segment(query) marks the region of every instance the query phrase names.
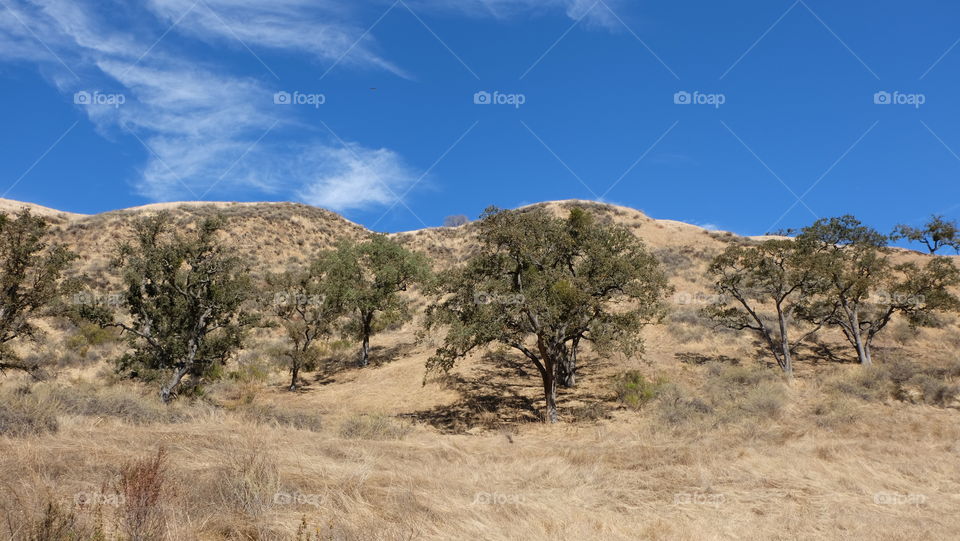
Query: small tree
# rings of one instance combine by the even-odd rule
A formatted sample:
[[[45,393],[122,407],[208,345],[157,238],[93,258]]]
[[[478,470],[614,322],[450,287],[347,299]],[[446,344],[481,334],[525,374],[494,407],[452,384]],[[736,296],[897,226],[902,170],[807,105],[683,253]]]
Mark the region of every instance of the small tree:
[[[480,222],[480,252],[463,267],[446,272],[442,280],[441,294],[445,297],[428,308],[426,328],[446,327],[445,341],[428,363],[428,369],[450,370],[457,360],[476,349],[497,342],[521,352],[540,372],[546,404],[545,420],[557,423],[556,390],[560,363],[569,358],[574,341],[589,339],[600,352],[636,353],[642,346],[638,331],[662,316],[669,285],[655,258],[648,253],[643,243],[625,228],[598,225],[587,212],[575,208],[566,220],[555,218],[542,209],[507,211],[488,208]]]
[[[914,242],[923,243],[927,248],[930,254],[935,254],[944,247],[950,247],[960,254],[960,229],[955,221],[947,221],[943,216],[935,215],[923,227],[917,228],[907,225],[898,225],[891,236],[894,240],[904,239]]]
[[[752,246],[731,245],[711,263],[709,269],[721,302],[706,308],[707,315],[722,325],[737,330],[750,330],[759,336],[788,378],[793,374],[793,356],[797,347],[816,332],[824,322],[819,321],[795,340],[790,339],[791,326],[805,314],[806,300],[823,288],[819,270],[820,262],[814,245],[810,242],[781,239],[771,239]]]
[[[377,234],[360,243],[343,242],[334,251],[324,254],[319,263],[326,271],[328,294],[337,299],[351,316],[347,325],[347,331],[357,337],[361,344],[359,366],[369,365],[370,338],[376,332],[394,322],[402,320],[408,313],[409,301],[400,295],[412,285],[426,281],[431,273],[429,263],[423,255],[407,250],[397,242],[384,235]]]
[[[468,224],[469,220],[467,216],[460,214],[462,215],[455,215],[447,216],[444,220],[443,225],[444,227],[453,228],[459,227]]]
[[[53,308],[63,296],[73,292],[75,288],[73,283],[63,280],[63,274],[76,256],[60,245],[49,245],[44,241],[49,234],[48,224],[41,218],[34,216],[25,208],[12,219],[5,214],[0,213],[0,372],[10,369],[26,371],[36,376],[40,367],[36,364],[24,363],[11,346],[21,340],[35,342],[42,333],[34,323],[35,319],[51,314]]]
[[[864,225],[850,215],[838,218],[822,219],[801,230],[797,241],[810,244],[823,255],[815,260],[820,264],[816,269],[822,276],[824,288],[806,307],[806,319],[839,327],[856,353],[861,364],[872,365],[871,346],[876,336],[884,329],[896,314],[903,314],[914,327],[936,325],[935,313],[956,310],[960,302],[949,290],[960,283],[960,272],[947,258],[937,258],[922,266],[911,264],[894,265],[885,251],[889,238]]]
[[[127,316],[121,321],[104,305],[92,305],[85,308],[86,316],[107,327],[117,327],[129,335],[131,351],[118,360],[118,370],[132,370],[134,375],[147,379],[166,378],[160,393],[164,401],[171,400],[184,377],[200,378],[213,375],[240,348],[245,329],[254,322],[254,317],[242,309],[252,290],[246,267],[217,239],[224,222],[221,218],[207,218],[198,224],[194,232],[176,233],[171,214],[161,213],[139,221],[134,228],[134,240],[120,245],[115,263],[122,271],[125,294],[122,303]]]
[[[821,264],[813,270],[820,273],[823,279],[822,298],[813,300],[807,305],[806,315],[808,320],[822,321],[839,327],[856,352],[861,363],[867,365],[872,363],[870,345],[881,323],[878,319],[883,310],[876,310],[877,292],[887,284],[892,270],[889,260],[881,251],[887,244],[888,238],[875,230],[864,225],[851,215],[836,218],[819,219],[812,225],[801,230],[798,242],[809,243],[824,256],[815,260]]]
[[[294,271],[268,276],[267,300],[270,314],[279,321],[287,336],[288,344],[283,353],[290,369],[291,377],[290,391],[297,391],[300,371],[313,369],[319,359],[323,342],[332,332],[337,319],[344,313],[342,300],[329,293],[326,281],[326,270],[321,259],[302,271]]]

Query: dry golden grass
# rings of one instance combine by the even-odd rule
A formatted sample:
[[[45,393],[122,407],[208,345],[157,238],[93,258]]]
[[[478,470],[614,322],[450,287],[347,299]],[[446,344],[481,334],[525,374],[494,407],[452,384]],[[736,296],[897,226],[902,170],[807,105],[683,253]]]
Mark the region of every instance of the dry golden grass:
[[[536,371],[510,352],[494,350],[469,357],[447,377],[423,379],[432,341],[416,342],[416,322],[374,338],[372,365],[364,370],[336,364],[307,376],[307,385],[297,393],[286,392],[287,375],[273,365],[266,338],[244,353],[233,378],[208,386],[204,399],[164,408],[149,387],[103,377],[114,343],[81,351],[52,325],[50,342],[35,354],[56,356],[59,366],[52,380],[35,384],[15,374],[0,377],[0,422],[20,428],[0,433],[0,539],[88,539],[102,531],[108,540],[137,531],[142,539],[401,539],[839,539],[949,539],[960,530],[960,402],[925,399],[958,382],[956,319],[943,330],[892,331],[877,345],[883,373],[863,373],[829,333],[822,338],[834,353],[805,348],[798,357],[798,378],[788,386],[761,359],[750,337],[712,330],[695,314],[709,286],[702,272],[709,257],[740,239],[675,222],[653,220],[633,210],[605,207],[606,218],[633,227],[668,266],[680,296],[667,323],[646,330],[647,349],[642,358],[601,357],[587,351],[578,388],[560,391],[561,425],[549,426],[538,422],[543,403]],[[217,210],[234,213],[229,235],[249,258],[282,266],[305,260],[339,238],[363,234],[362,229],[327,212],[296,205],[191,205],[173,210],[188,219]],[[85,252],[82,269],[108,287],[112,279],[103,266],[118,231],[147,208],[89,217],[64,215],[57,231],[66,242]],[[397,238],[451,266],[472,251],[473,227],[401,233]],[[631,369],[663,384],[658,398],[624,406],[617,398],[617,378]],[[908,362],[924,374],[902,374],[897,362]],[[149,468],[162,448],[163,468]],[[908,381],[898,396],[895,381]],[[549,204],[558,212],[569,202]]]

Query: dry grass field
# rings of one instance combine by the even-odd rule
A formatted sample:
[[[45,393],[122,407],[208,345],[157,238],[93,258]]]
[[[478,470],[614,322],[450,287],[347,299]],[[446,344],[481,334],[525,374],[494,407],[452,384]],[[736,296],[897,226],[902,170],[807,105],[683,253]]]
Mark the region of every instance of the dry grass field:
[[[636,210],[592,203],[546,202],[556,213],[573,204],[591,205],[600,217],[631,227],[663,263],[677,292],[664,322],[645,331],[646,351],[638,357],[585,355],[578,387],[559,390],[560,424],[542,424],[542,388],[535,369],[510,351],[493,349],[469,358],[445,377],[425,376],[424,365],[438,337],[420,337],[417,319],[373,338],[372,365],[361,369],[351,364],[353,350],[335,352],[298,392],[286,391],[289,376],[274,360],[275,335],[263,330],[228,368],[226,378],[208,385],[200,397],[163,406],[153,388],[116,377],[108,362],[122,347],[114,335],[50,320],[45,342],[27,353],[50,367],[44,382],[11,372],[0,378],[0,539],[300,539],[304,540],[587,539],[957,539],[960,535],[960,336],[957,317],[947,316],[941,329],[913,330],[900,321],[877,341],[877,367],[862,370],[837,336],[825,333],[798,355],[796,380],[786,383],[749,336],[713,328],[698,312],[710,295],[704,270],[712,256],[743,238],[676,222],[652,220]],[[366,231],[330,212],[295,204],[203,204],[167,205],[186,226],[200,216],[221,212],[230,219],[226,235],[260,272],[302,264],[340,238],[359,238]],[[157,209],[145,207],[88,217],[36,209],[53,220],[57,238],[83,255],[77,270],[97,282],[105,295],[116,281],[108,265],[110,251],[134,218]],[[395,234],[407,246],[429,255],[439,268],[460,263],[473,251],[473,225]],[[921,259],[921,254],[901,250],[897,259]],[[1,201],[0,210],[16,209],[18,203]],[[410,292],[419,307],[426,302],[417,291]]]

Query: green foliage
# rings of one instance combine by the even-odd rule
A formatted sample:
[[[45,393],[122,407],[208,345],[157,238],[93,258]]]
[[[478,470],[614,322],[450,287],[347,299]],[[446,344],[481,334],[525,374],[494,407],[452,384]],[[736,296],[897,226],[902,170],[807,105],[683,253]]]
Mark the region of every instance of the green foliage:
[[[917,243],[923,243],[931,254],[935,254],[944,247],[950,247],[960,254],[960,229],[955,221],[948,221],[943,216],[935,215],[924,226],[917,228],[906,225],[898,225],[891,236],[895,239],[905,239]]]
[[[823,282],[818,272],[822,257],[813,244],[804,240],[773,239],[749,246],[732,245],[714,259],[709,268],[720,302],[705,308],[705,314],[723,326],[736,330],[748,330],[757,334],[785,373],[792,374],[792,355],[797,346],[815,333],[820,324],[807,329],[796,339],[790,339],[790,329],[802,316],[806,300],[823,289]]]
[[[43,219],[32,215],[28,209],[23,209],[13,217],[0,213],[0,372],[9,369],[25,370],[36,375],[40,367],[34,363],[25,363],[12,348],[13,344],[19,341],[37,342],[42,333],[34,322],[39,318],[55,314],[62,306],[64,298],[76,290],[76,284],[63,279],[63,275],[76,256],[60,245],[48,245],[45,239],[49,236],[49,227]]]
[[[346,312],[345,300],[341,295],[346,291],[328,279],[328,265],[330,257],[322,258],[303,270],[267,276],[266,296],[260,301],[267,306],[267,311],[278,322],[285,332],[287,340],[281,354],[291,374],[291,392],[297,389],[300,372],[314,370],[324,352],[326,341],[335,329],[336,322]]]
[[[629,407],[639,409],[657,397],[667,383],[665,379],[659,378],[654,381],[649,381],[640,371],[632,370],[626,372],[618,377],[615,381],[614,386],[615,392],[618,400]]]
[[[341,242],[336,249],[322,254],[316,264],[324,271],[326,293],[350,314],[344,330],[361,341],[360,365],[365,366],[369,360],[369,341],[372,335],[390,325],[406,319],[409,315],[409,301],[399,294],[414,285],[428,282],[431,275],[429,260],[421,254],[408,250],[395,241],[384,235],[371,235],[366,241],[359,243]]]
[[[874,339],[890,322],[895,314],[903,314],[912,326],[931,326],[936,324],[935,313],[960,310],[960,301],[948,290],[960,284],[960,270],[947,258],[935,258],[922,267],[912,263],[894,265],[884,251],[888,238],[861,223],[851,215],[838,218],[822,219],[803,229],[798,237],[798,242],[809,243],[821,254],[813,268],[821,278],[823,287],[818,296],[808,300],[804,313],[808,320],[823,322],[839,327],[856,352],[862,364],[872,364],[870,348]]]
[[[618,351],[630,355],[640,351],[642,344],[637,333],[647,324],[660,320],[664,311],[664,297],[670,289],[657,261],[628,229],[611,225],[598,225],[588,212],[575,207],[566,219],[555,218],[540,208],[506,212],[490,207],[479,222],[480,252],[464,266],[445,273],[439,291],[444,297],[428,308],[426,328],[445,327],[445,341],[428,363],[428,370],[449,370],[457,360],[477,348],[499,343],[522,352],[537,368],[544,382],[548,420],[556,422],[555,389],[559,363],[569,358],[578,340],[589,340],[602,355]]]
[[[144,379],[170,378],[160,391],[164,400],[169,400],[185,375],[191,375],[194,386],[205,379],[213,379],[222,373],[221,366],[239,349],[245,331],[256,319],[243,308],[252,291],[246,265],[217,239],[224,222],[218,218],[204,218],[192,232],[178,232],[169,214],[160,213],[135,224],[133,241],[122,244],[117,253],[116,265],[121,269],[125,292],[122,304],[125,317],[121,319],[102,303],[85,306],[82,314],[103,326],[120,327],[129,337],[130,352],[118,360],[117,369]]]

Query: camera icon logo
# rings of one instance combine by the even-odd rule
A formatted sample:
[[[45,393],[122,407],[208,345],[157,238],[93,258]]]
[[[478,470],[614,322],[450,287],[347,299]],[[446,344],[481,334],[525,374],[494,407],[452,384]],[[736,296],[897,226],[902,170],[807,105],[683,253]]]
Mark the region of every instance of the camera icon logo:
[[[891,104],[892,102],[892,97],[890,93],[886,91],[880,91],[875,93],[873,98],[874,104],[882,105]]]
[[[673,100],[675,104],[681,105],[692,104],[691,94],[686,91],[679,91],[674,94]]]
[[[74,103],[78,105],[90,105],[92,102],[92,97],[90,93],[86,91],[79,91],[74,94]]]
[[[285,91],[277,91],[273,96],[273,100],[274,104],[281,105],[288,105],[292,103],[291,94]]]
[[[487,105],[492,103],[492,97],[490,93],[486,91],[480,91],[475,93],[473,98],[474,104],[481,105]]]

